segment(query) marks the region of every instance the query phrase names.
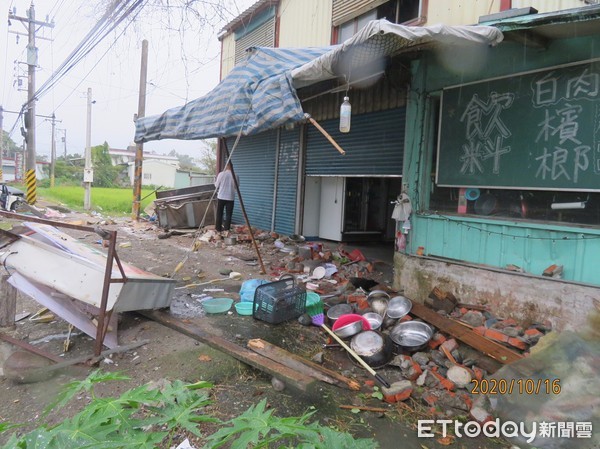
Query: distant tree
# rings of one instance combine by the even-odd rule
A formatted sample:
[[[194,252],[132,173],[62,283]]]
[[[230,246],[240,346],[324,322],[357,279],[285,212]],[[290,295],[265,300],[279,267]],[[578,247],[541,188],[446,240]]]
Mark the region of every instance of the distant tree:
[[[172,157],[177,157],[179,162],[179,168],[183,170],[193,171],[197,171],[199,168],[195,163],[194,159],[190,156],[186,154],[181,154],[177,152],[174,148],[168,155]]]
[[[199,165],[203,172],[209,175],[216,175],[217,163],[216,155],[217,153],[217,140],[207,140],[203,142],[204,146],[201,149],[201,156],[197,158]]]
[[[1,148],[4,148],[4,156],[11,159],[15,158],[15,153],[22,151],[21,147],[14,142],[11,138],[6,131],[2,130],[2,134],[3,142],[4,146]]]
[[[111,159],[109,153],[109,146],[107,142],[103,142],[105,143],[91,148],[92,158],[92,162],[94,170],[94,186],[99,187],[113,187],[117,185],[117,179],[121,168],[112,165]]]

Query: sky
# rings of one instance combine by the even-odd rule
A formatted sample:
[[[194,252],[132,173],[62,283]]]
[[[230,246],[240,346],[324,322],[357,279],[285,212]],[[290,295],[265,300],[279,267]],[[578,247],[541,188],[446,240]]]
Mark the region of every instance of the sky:
[[[226,10],[218,14],[211,11],[202,14],[205,23],[181,20],[181,8],[173,8],[170,13],[148,6],[157,1],[147,0],[144,7],[134,20],[127,18],[36,103],[36,115],[50,116],[54,113],[57,119],[55,136],[57,156],[65,152],[64,136],[66,135],[66,154],[83,154],[85,150],[87,117],[87,89],[92,89],[91,126],[91,147],[108,142],[110,147],[123,149],[133,142],[135,131],[133,118],[138,108],[142,39],[149,41],[146,110],[146,116],[157,114],[206,94],[218,84],[220,43],[217,38],[218,31],[231,20],[253,4],[257,0],[216,0]],[[99,4],[107,2],[98,0],[34,0],[35,16],[38,21],[54,21],[54,28],[40,27],[37,32],[38,66],[36,73],[36,89],[43,85],[77,47],[92,27],[99,21],[103,11],[97,9]],[[4,109],[4,130],[10,132],[18,116],[9,111],[18,112],[27,100],[26,25],[13,19],[8,26],[8,10],[16,9],[16,17],[26,17],[32,0],[0,0],[0,15],[0,40],[1,75],[0,102]],[[192,156],[201,156],[202,141],[169,140],[145,143],[144,150],[164,154],[172,150]],[[52,137],[51,121],[43,117],[36,117],[36,155],[50,157]],[[19,122],[10,136],[20,146],[22,140]],[[20,90],[18,84],[19,77],[22,83]],[[129,23],[124,33],[124,23]],[[26,34],[18,36],[14,32]]]

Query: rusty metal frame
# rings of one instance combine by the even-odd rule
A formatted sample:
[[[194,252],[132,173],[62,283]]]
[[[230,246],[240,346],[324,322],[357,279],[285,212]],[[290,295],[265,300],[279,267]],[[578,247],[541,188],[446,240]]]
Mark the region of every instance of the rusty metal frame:
[[[107,232],[109,233],[108,243],[107,260],[104,276],[103,289],[99,311],[96,336],[94,350],[94,355],[99,356],[102,350],[104,339],[108,330],[108,325],[113,311],[106,311],[111,283],[124,283],[128,280],[116,250],[117,231],[112,230]],[[77,225],[14,213],[12,212],[0,211],[0,216],[21,221],[26,221],[39,223],[64,228],[95,233],[95,229],[90,226]],[[121,274],[122,278],[112,278],[112,267],[115,260]]]

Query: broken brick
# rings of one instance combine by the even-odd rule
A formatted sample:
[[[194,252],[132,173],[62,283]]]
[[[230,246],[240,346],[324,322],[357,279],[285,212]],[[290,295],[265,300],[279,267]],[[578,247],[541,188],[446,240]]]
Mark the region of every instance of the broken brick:
[[[524,332],[525,334],[526,335],[530,337],[540,337],[544,334],[535,328],[530,328],[532,329],[528,329]]]
[[[512,346],[522,350],[526,350],[528,347],[527,343],[525,343],[522,339],[518,338],[509,337],[507,342]]]
[[[385,402],[392,403],[404,401],[408,399],[411,395],[413,391],[413,387],[411,382],[407,380],[404,380],[392,383],[389,388],[383,387],[382,390]]]
[[[432,338],[429,342],[428,345],[431,349],[435,349],[439,347],[440,345],[446,341],[446,337],[440,333],[439,332],[435,334],[434,334]]]
[[[471,418],[481,424],[488,422],[493,420],[491,414],[486,410],[482,407],[478,406],[472,407],[469,414]]]
[[[472,370],[474,374],[475,380],[476,378],[479,382],[480,381],[484,378],[485,372],[481,369],[475,366],[472,366]]]
[[[441,344],[441,347],[450,353],[455,350],[458,349],[458,345],[457,341],[453,338],[452,338],[445,341]]]
[[[430,393],[423,395],[422,398],[425,403],[431,407],[434,407],[437,401],[438,401],[438,397],[437,397]]]
[[[443,376],[438,372],[436,368],[433,368],[430,372],[439,382],[441,386],[445,389],[449,391],[454,391],[456,388],[455,384],[451,381]]]

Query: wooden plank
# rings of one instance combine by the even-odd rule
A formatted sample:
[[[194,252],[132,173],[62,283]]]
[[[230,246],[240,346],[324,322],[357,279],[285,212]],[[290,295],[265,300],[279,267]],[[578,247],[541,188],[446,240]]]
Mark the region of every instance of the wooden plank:
[[[0,277],[0,327],[13,327],[15,324],[17,293],[17,289],[7,282],[9,277],[10,276],[2,274]]]
[[[524,358],[522,355],[496,342],[486,338],[476,333],[467,327],[457,322],[444,317],[434,311],[419,303],[413,302],[411,313],[436,327],[441,331],[446,333],[458,339],[464,343],[495,359],[504,364],[508,364]]]
[[[54,362],[59,363],[64,361],[64,359],[44,351],[24,341],[15,339],[3,333],[0,333],[0,339],[19,347],[27,351],[50,360]]]
[[[150,310],[146,311],[139,311],[140,314],[155,321],[231,356],[242,362],[271,375],[279,379],[289,386],[303,392],[316,391],[316,380],[302,373],[297,372],[292,369],[248,349],[235,344],[221,337],[207,333],[206,331],[197,326],[182,321],[172,317],[168,313],[157,310]]]
[[[57,371],[75,365],[85,363],[90,366],[96,363],[106,356],[113,354],[126,352],[139,347],[148,343],[150,340],[142,340],[140,341],[131,343],[127,345],[117,347],[103,351],[98,356],[92,355],[87,355],[67,360],[63,360],[57,363],[35,369],[30,369],[17,376],[20,382],[35,382],[49,378]]]
[[[253,339],[249,341],[247,346],[252,350],[266,357],[307,375],[337,386],[345,386],[352,390],[357,391],[361,389],[359,383],[336,372],[326,368],[295,354],[289,352],[284,349],[270,343],[261,339]]]

